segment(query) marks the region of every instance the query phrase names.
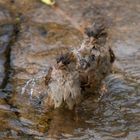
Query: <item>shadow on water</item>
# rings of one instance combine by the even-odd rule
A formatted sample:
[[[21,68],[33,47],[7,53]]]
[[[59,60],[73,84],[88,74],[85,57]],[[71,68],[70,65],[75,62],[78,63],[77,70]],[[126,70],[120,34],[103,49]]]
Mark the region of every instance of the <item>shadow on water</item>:
[[[95,14],[99,16],[99,12],[106,15],[109,21],[113,21],[110,31],[114,51],[117,59],[114,66],[114,73],[105,78],[105,82],[108,87],[108,93],[101,97],[97,95],[93,95],[84,100],[76,110],[70,111],[63,109],[57,109],[47,113],[44,108],[41,108],[40,103],[30,97],[26,93],[24,96],[15,92],[11,93],[12,86],[8,83],[6,89],[0,89],[0,139],[35,139],[39,140],[54,139],[86,140],[90,139],[97,140],[138,140],[140,139],[140,48],[138,45],[139,41],[138,37],[139,31],[138,26],[139,26],[137,17],[139,0],[132,1],[128,0],[121,1],[121,0],[115,2],[112,0],[105,2],[101,0],[97,1],[88,0],[88,3],[83,0],[79,2],[77,1],[74,6],[68,6],[71,2],[69,1],[61,3],[61,8],[69,12],[75,13],[73,18],[76,18],[78,22],[82,21],[85,15],[85,19],[91,18]],[[21,3],[17,0],[15,0],[12,5],[8,6],[14,8],[14,3],[21,8],[20,10],[23,19],[29,19],[40,23],[52,21],[50,22],[58,21],[58,23],[64,23],[68,24],[68,22],[52,14],[51,8],[46,10],[46,6],[42,5],[40,2],[31,0],[31,1],[28,5],[26,0],[22,1]],[[68,32],[69,28],[66,27],[64,30],[59,29],[58,32],[62,32],[67,31],[63,37],[66,35],[70,38],[72,33],[77,34],[71,39],[77,39],[78,33],[74,31],[69,35]],[[0,56],[0,69],[3,73],[3,59],[6,63],[5,57]],[[41,27],[41,35],[46,36],[47,32]],[[58,42],[61,35],[55,34],[56,39]],[[53,23],[52,28],[59,26]],[[0,3],[4,4],[4,1],[0,0]],[[36,52],[35,53],[33,58],[36,58]],[[0,38],[3,42],[5,38]],[[10,1],[5,0],[6,4]],[[35,27],[30,29],[34,31]],[[81,6],[80,2],[84,3]],[[69,7],[66,10],[65,6]],[[66,39],[66,44],[69,45]],[[1,74],[4,78],[4,73]],[[50,16],[46,18],[49,13]],[[41,57],[39,54],[38,59]],[[47,44],[49,42],[45,40]],[[42,60],[41,58],[38,63]],[[32,61],[36,60],[30,59]],[[59,41],[57,45],[59,45]],[[44,51],[43,56],[44,58]]]

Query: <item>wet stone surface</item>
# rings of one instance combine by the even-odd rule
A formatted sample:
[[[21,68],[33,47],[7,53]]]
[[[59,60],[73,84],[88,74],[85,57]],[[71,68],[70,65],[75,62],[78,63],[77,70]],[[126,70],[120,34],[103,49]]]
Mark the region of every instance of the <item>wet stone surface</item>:
[[[21,23],[19,35],[17,36],[17,40],[14,44],[10,45],[11,48],[10,63],[14,76],[11,77],[12,81],[11,83],[18,93],[14,91],[7,99],[5,95],[7,91],[0,92],[0,139],[63,139],[79,139],[84,140],[88,139],[107,140],[140,140],[140,100],[139,96],[140,92],[140,58],[139,54],[140,50],[139,46],[140,42],[139,36],[140,32],[140,26],[139,17],[140,15],[139,0],[116,0],[118,1],[110,0],[106,1],[100,0],[81,0],[77,1],[73,0],[65,0],[57,1],[60,8],[66,13],[65,16],[69,15],[72,19],[73,24],[69,21],[56,10],[43,4],[38,0],[12,0],[0,0],[0,44],[3,44],[0,47],[0,86],[5,76],[5,63],[7,59],[6,55],[7,47],[12,36],[13,26],[9,20],[20,20]],[[77,30],[75,22],[79,25],[85,23],[93,22],[97,17],[101,17],[105,19],[108,28],[110,44],[116,55],[116,59],[114,67],[114,73],[108,76],[105,80],[105,82],[108,86],[108,93],[102,97],[94,95],[86,98],[78,108],[76,111],[61,110],[56,110],[49,113],[42,109],[37,101],[32,99],[28,94],[19,94],[27,81],[33,78],[30,82],[29,86],[25,88],[30,90],[34,81],[34,77],[38,77],[37,82],[41,83],[40,77],[42,78],[47,72],[49,66],[53,65],[55,56],[67,51],[72,48],[77,47],[81,44],[82,37],[81,33]],[[41,88],[36,90],[43,90],[42,85]],[[11,10],[13,15],[9,14]]]
[[[11,22],[10,21],[11,18],[10,13],[7,9],[1,6],[0,7],[0,87],[4,87],[6,83],[7,79],[7,74],[8,72],[6,67],[8,67],[8,63],[7,63],[9,55],[10,48],[11,42],[14,38],[14,24]]]

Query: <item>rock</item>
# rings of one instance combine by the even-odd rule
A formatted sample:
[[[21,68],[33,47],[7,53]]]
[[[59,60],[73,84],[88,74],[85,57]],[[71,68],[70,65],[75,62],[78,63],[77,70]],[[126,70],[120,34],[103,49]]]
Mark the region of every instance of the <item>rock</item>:
[[[4,6],[0,5],[0,19],[1,23],[3,21],[9,21],[13,18],[11,18],[11,14],[9,10],[7,10]]]
[[[10,44],[13,39],[14,33],[14,24],[10,21],[11,19],[10,12],[6,9],[4,7],[0,6],[0,88],[3,88],[5,86],[7,78],[8,66],[8,57],[10,49]]]

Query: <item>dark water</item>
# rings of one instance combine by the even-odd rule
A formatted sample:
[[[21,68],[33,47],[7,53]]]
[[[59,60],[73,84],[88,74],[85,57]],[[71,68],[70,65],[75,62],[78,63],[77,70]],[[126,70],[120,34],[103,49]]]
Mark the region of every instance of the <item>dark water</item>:
[[[110,27],[109,29],[111,44],[116,55],[116,61],[114,65],[114,72],[107,77],[106,76],[105,82],[108,87],[108,92],[101,97],[93,95],[86,99],[81,104],[75,111],[70,111],[63,109],[57,109],[48,113],[35,102],[26,95],[22,95],[17,93],[11,93],[12,85],[10,84],[5,85],[0,91],[0,139],[4,140],[13,139],[22,139],[51,140],[55,139],[84,140],[139,140],[140,138],[140,45],[139,47],[140,41],[139,37],[140,33],[140,4],[139,0],[120,0],[116,1],[110,0],[106,2],[102,0],[96,1],[88,0],[86,1],[82,0],[76,1],[72,0],[58,2],[61,8],[70,14],[78,23],[82,22],[83,18],[93,20],[95,15],[97,16],[101,15],[107,18],[107,21]],[[11,2],[7,0],[4,1],[0,0],[0,4],[5,5],[7,2],[7,8],[13,10],[18,5],[18,12],[22,12],[23,21],[28,20],[35,22],[44,23],[51,21],[52,22],[70,24],[66,21],[60,16],[52,14],[52,9],[47,7],[39,2],[34,0],[29,1],[25,0],[22,1],[16,0],[14,4],[8,4]],[[8,55],[0,56],[0,75],[4,76],[7,73],[3,72],[5,68],[4,64]],[[73,39],[77,38],[73,34]],[[4,54],[0,48],[1,54]],[[45,15],[49,14],[49,18]],[[10,74],[9,79],[10,81]]]

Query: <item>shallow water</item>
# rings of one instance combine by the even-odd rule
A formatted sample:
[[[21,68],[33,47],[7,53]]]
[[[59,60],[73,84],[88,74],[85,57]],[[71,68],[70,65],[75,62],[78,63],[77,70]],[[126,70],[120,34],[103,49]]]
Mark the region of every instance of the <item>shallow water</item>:
[[[83,20],[94,20],[94,16],[99,16],[101,15],[106,18],[109,28],[111,44],[116,55],[116,61],[114,65],[114,72],[107,77],[106,77],[105,81],[108,87],[108,92],[101,97],[95,95],[88,97],[75,111],[69,111],[65,109],[57,109],[51,112],[46,112],[44,108],[42,108],[36,99],[27,94],[12,93],[12,84],[9,77],[9,84],[0,90],[0,139],[4,140],[13,139],[39,139],[41,140],[52,139],[87,140],[117,140],[115,139],[124,140],[140,140],[140,45],[139,47],[140,41],[139,37],[140,33],[140,24],[139,20],[140,12],[140,4],[139,0],[120,0],[116,1],[110,0],[106,2],[102,0],[97,1],[87,0],[88,1],[81,0],[77,1],[71,0],[63,1],[58,3],[62,9],[68,13],[80,24]],[[51,30],[55,25],[57,31],[55,43],[50,33],[50,42],[46,41],[44,42],[48,44],[55,50],[56,45],[67,44],[67,47],[73,47],[72,41],[67,42],[61,34],[66,30],[67,37],[72,40],[75,39],[74,45],[79,44],[81,37],[80,33],[72,28],[72,25],[68,26],[69,22],[60,16],[55,14],[52,9],[42,4],[36,0],[32,0],[29,2],[26,0],[21,1],[17,0],[12,4],[7,0],[0,0],[0,3],[4,6],[7,2],[7,8],[14,10],[22,13],[22,22],[28,21],[29,22],[36,22],[43,25],[50,21],[54,24],[49,23]],[[53,55],[46,59],[42,59],[47,54],[43,52],[46,48],[44,44],[42,50],[33,47],[32,55],[22,66],[20,55],[17,54],[18,59],[14,61],[16,65],[11,64],[13,68],[17,67],[17,76],[14,81],[19,80],[16,84],[22,85],[24,78],[24,82],[28,80],[34,72],[29,70],[29,74],[25,75],[23,70],[25,65],[30,62],[46,65],[46,60],[50,61],[53,57]],[[23,28],[23,31],[30,29],[35,38],[38,31],[35,25],[28,29]],[[39,65],[35,65],[36,68],[44,70],[44,67],[36,67]],[[22,42],[23,44],[17,44],[14,46],[22,46],[26,42]],[[24,35],[24,31],[22,35],[18,37],[19,41]],[[5,57],[4,59],[0,57],[0,62],[5,61]],[[47,34],[43,29],[43,37]],[[42,42],[43,38],[41,40],[37,45],[39,46]],[[3,63],[0,63],[2,65],[1,69],[4,67]],[[26,23],[22,25],[26,28]],[[58,41],[61,36],[62,41]],[[26,52],[30,51],[30,47],[29,50],[25,49]],[[21,7],[17,10],[16,6]],[[39,76],[43,75],[40,71]],[[13,62],[15,58],[11,57]],[[66,26],[62,27],[63,23]],[[71,30],[70,34],[67,33]],[[3,74],[6,74],[1,70]],[[30,30],[26,33],[30,32]]]

